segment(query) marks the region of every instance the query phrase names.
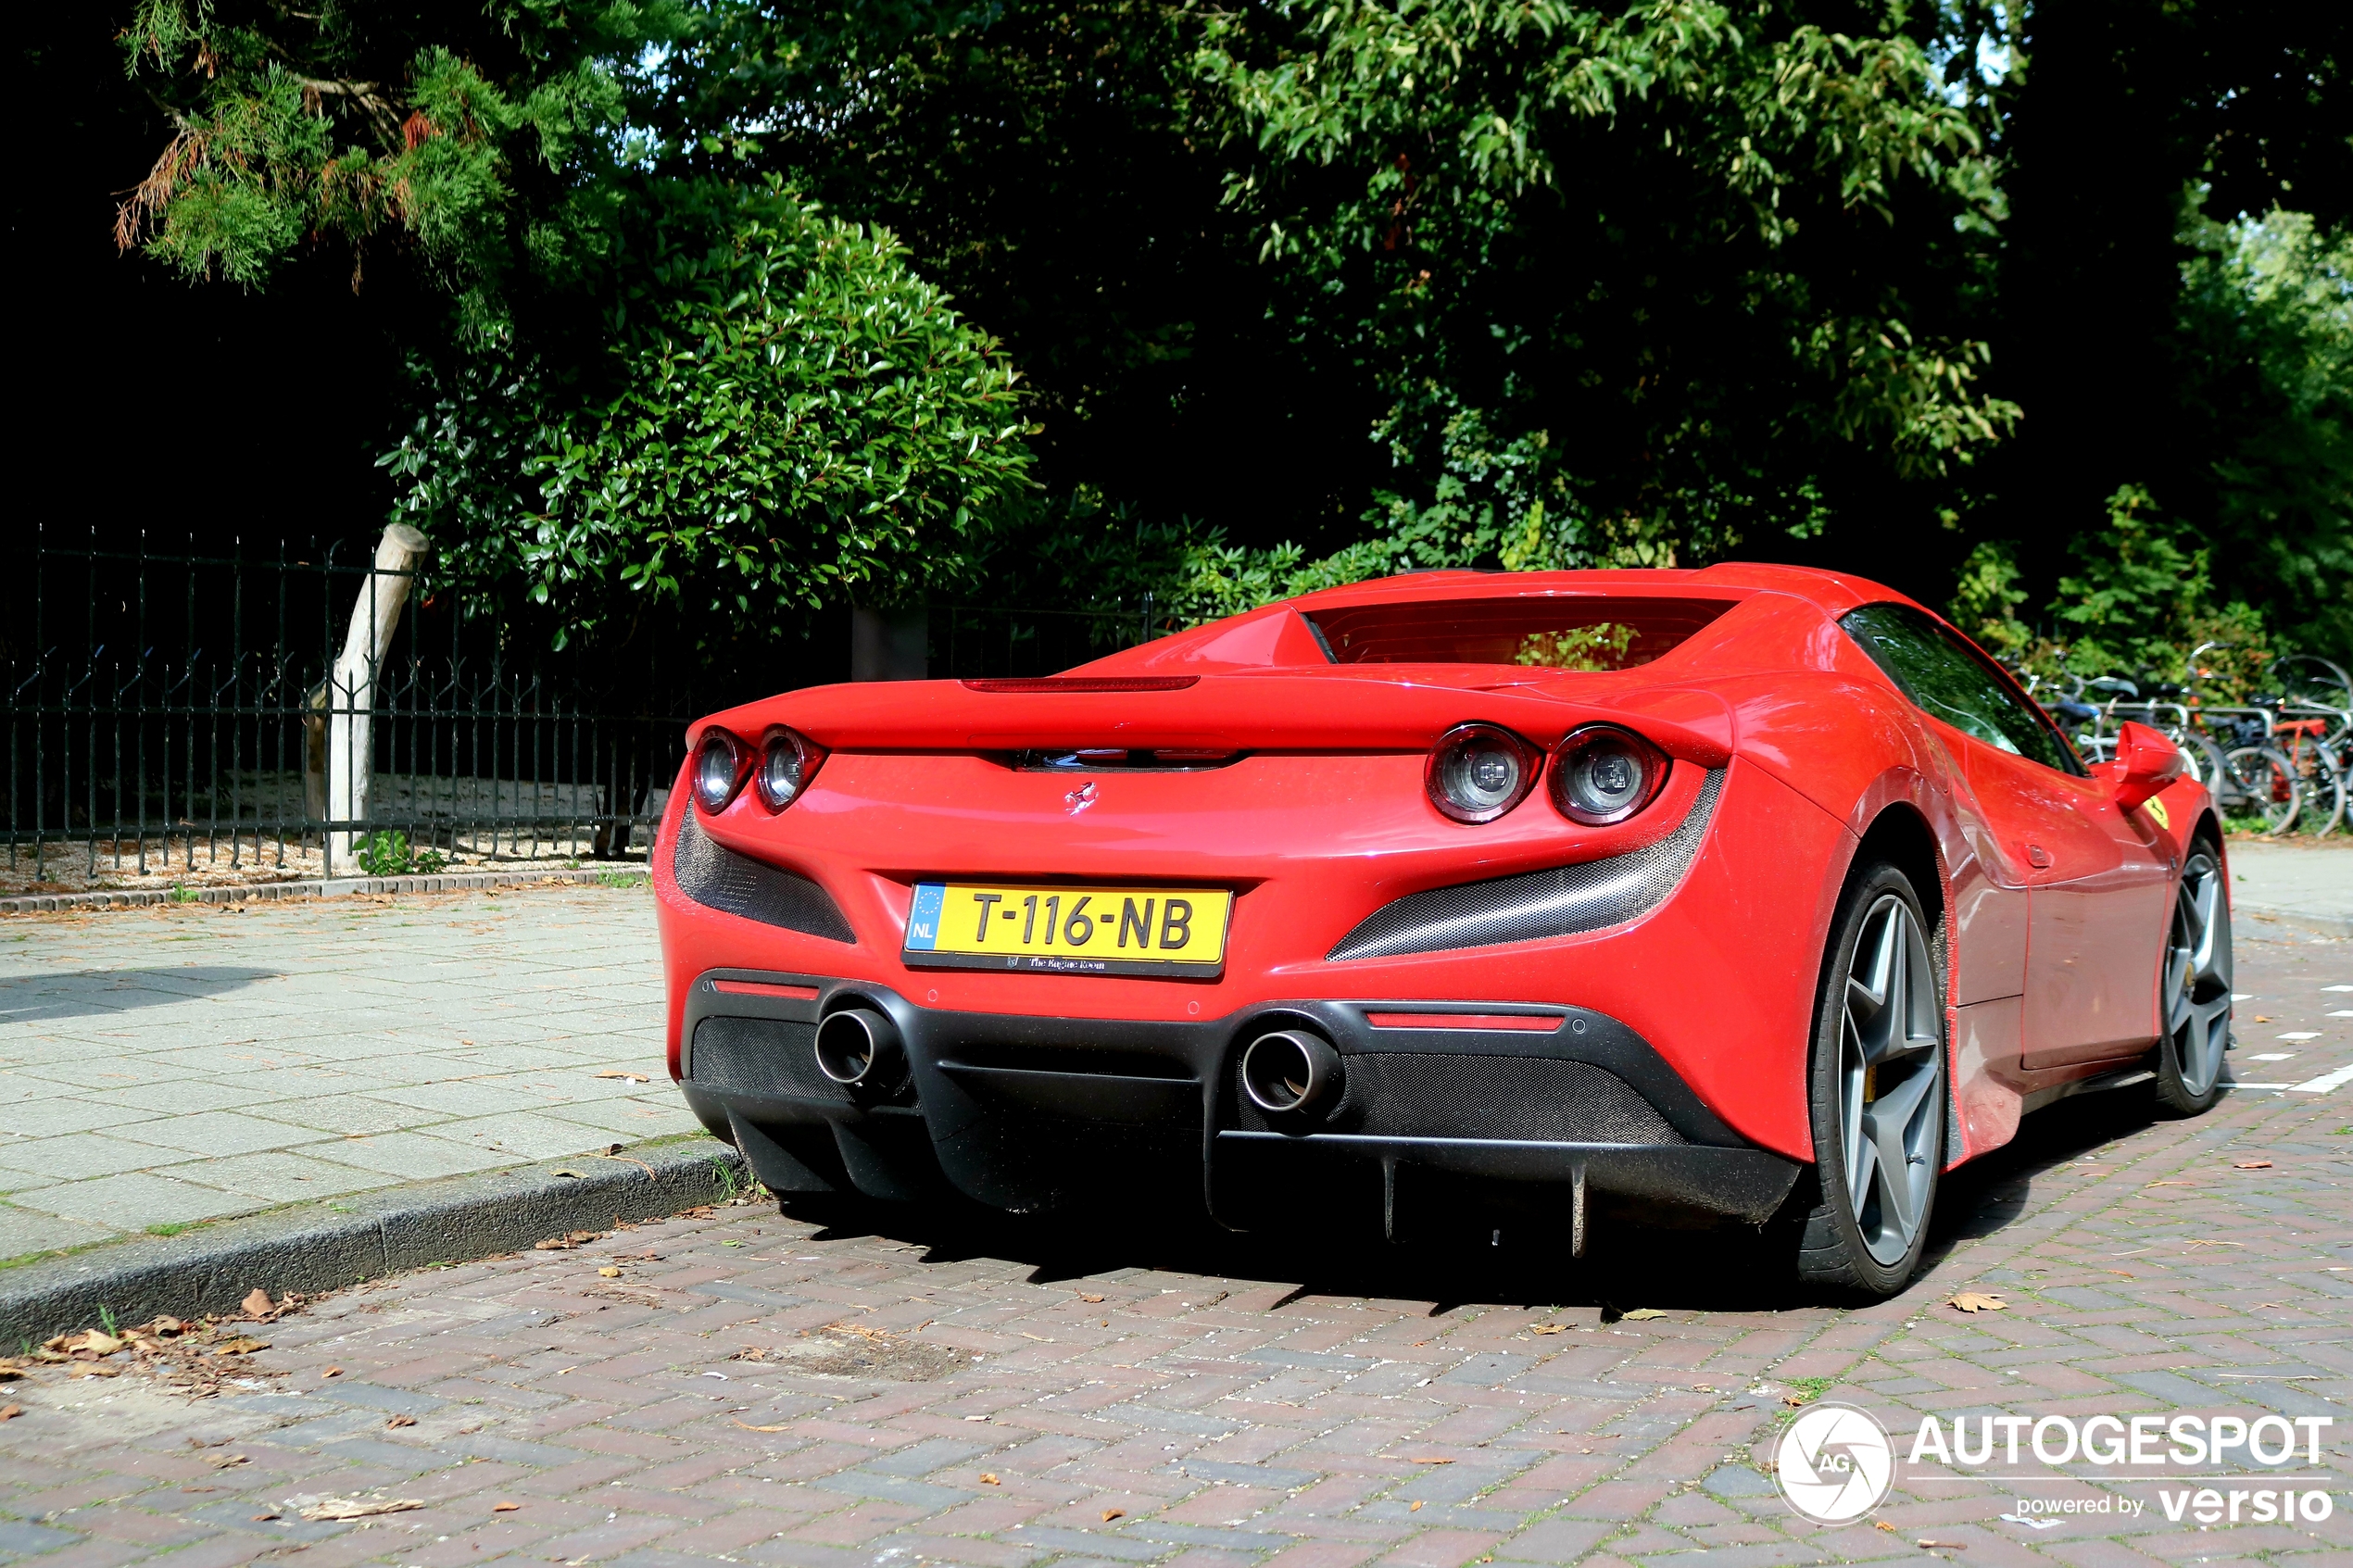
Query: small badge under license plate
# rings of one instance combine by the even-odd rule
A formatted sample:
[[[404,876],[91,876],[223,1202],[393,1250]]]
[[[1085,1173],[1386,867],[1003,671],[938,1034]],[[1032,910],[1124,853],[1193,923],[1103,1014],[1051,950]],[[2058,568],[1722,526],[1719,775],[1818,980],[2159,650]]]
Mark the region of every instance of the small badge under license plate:
[[[975,968],[1051,973],[1167,976],[1213,979],[1220,976],[1233,894],[1222,888],[1029,887],[926,883],[915,885],[901,958],[911,966]]]

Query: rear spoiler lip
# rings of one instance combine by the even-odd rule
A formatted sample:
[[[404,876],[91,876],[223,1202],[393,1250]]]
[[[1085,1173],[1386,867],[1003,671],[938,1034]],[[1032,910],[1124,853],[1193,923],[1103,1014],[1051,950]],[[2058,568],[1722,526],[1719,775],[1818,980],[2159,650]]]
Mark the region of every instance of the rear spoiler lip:
[[[1517,688],[1491,689],[1302,671],[1203,677],[1181,689],[1160,689],[1144,696],[1058,688],[1007,694],[974,690],[959,680],[847,684],[804,689],[713,715],[689,727],[688,747],[713,723],[749,740],[785,724],[835,752],[970,752],[1100,746],[1237,749],[1260,753],[1427,752],[1447,731],[1470,721],[1499,724],[1548,750],[1574,728],[1611,722],[1634,730],[1677,759],[1712,769],[1727,764],[1736,741],[1731,709],[1715,692],[1687,684],[1626,685],[1582,699]]]

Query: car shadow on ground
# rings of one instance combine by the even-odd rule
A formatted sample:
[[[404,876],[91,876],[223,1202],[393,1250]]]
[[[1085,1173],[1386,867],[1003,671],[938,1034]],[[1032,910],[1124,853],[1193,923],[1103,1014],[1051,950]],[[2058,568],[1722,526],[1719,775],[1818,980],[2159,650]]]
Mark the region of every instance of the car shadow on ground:
[[[230,966],[190,966],[149,969],[63,972],[0,977],[0,1023],[24,1023],[111,1014],[129,1010],[209,997],[264,980],[280,978],[278,971]]]
[[[820,1240],[877,1236],[925,1248],[928,1264],[990,1257],[1027,1265],[1031,1284],[1074,1283],[1139,1268],[1287,1287],[1274,1310],[1308,1295],[1426,1303],[1432,1317],[1465,1304],[1598,1308],[1604,1322],[1642,1308],[1752,1313],[1861,1301],[1806,1286],[1794,1277],[1795,1224],[1790,1215],[1765,1225],[1678,1230],[1604,1211],[1594,1217],[1584,1259],[1568,1257],[1566,1203],[1556,1223],[1514,1224],[1498,1240],[1486,1217],[1466,1218],[1461,1233],[1392,1245],[1374,1231],[1340,1232],[1309,1212],[1279,1233],[1230,1231],[1214,1224],[1180,1193],[1136,1193],[1117,1207],[1048,1215],[1009,1215],[952,1200],[913,1206],[795,1196],[784,1205],[787,1215],[824,1226]],[[1922,1272],[1967,1243],[1993,1236],[2025,1213],[2037,1180],[2150,1126],[2148,1098],[2128,1091],[2066,1101],[2024,1119],[2014,1143],[1946,1176]]]

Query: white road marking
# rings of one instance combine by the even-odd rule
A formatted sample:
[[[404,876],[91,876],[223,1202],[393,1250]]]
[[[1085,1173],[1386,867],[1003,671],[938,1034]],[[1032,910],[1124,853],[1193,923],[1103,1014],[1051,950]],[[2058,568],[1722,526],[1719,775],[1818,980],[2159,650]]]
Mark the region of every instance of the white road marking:
[[[2277,1035],[2276,1038],[2286,1041],[2304,1041],[2320,1037],[2319,1032],[2291,1032]]]
[[[2249,1060],[2259,1061],[2277,1061],[2289,1060],[2298,1053],[2293,1052],[2273,1052],[2254,1054]]]
[[[2348,1065],[2323,1075],[2292,1086],[2295,1092],[2322,1094],[2330,1092],[2348,1083],[2353,1083],[2353,1065]]]

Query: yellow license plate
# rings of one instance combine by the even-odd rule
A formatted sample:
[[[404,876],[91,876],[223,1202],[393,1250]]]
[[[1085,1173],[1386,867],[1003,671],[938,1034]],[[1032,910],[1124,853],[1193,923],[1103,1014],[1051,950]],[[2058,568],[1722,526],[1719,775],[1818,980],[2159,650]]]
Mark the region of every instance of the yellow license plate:
[[[1030,887],[924,883],[915,886],[902,955],[909,965],[997,969],[1044,972],[1212,977],[1221,975],[1232,894],[1221,888]]]

